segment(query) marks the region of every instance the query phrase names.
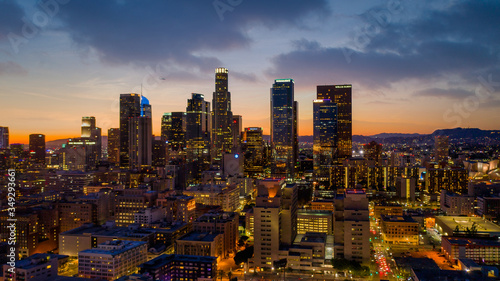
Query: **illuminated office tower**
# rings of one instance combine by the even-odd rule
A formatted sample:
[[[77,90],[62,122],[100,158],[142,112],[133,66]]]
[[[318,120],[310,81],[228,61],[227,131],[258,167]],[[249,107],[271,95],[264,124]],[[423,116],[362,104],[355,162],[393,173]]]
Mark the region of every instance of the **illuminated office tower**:
[[[215,73],[215,92],[213,93],[212,110],[212,154],[213,155],[212,162],[216,165],[222,165],[223,153],[230,153],[233,146],[232,135],[231,131],[233,118],[231,108],[231,95],[228,89],[228,70],[225,68],[216,68]]]
[[[313,112],[314,116],[313,121],[314,125],[313,138],[313,163],[316,180],[321,183],[329,183],[330,168],[333,163],[333,158],[336,153],[337,145],[337,105],[329,99],[319,99],[313,101]]]
[[[198,183],[201,179],[201,172],[209,168],[211,159],[210,148],[211,121],[210,114],[210,103],[204,100],[204,95],[196,93],[192,93],[192,98],[188,99],[186,111],[186,138],[187,164],[190,165],[188,180],[191,183]]]
[[[45,164],[45,158],[46,154],[45,147],[45,135],[41,134],[32,134],[30,135],[29,136],[29,143],[30,159],[32,159],[32,162],[40,164]]]
[[[263,174],[264,158],[265,157],[264,152],[263,132],[262,128],[258,127],[250,127],[244,129],[242,143],[242,148],[244,155],[244,170],[245,174],[251,177],[257,174]]]
[[[87,165],[89,169],[94,169],[97,165],[101,158],[102,151],[101,128],[96,127],[96,121],[95,117],[91,116],[92,117],[82,117],[81,134],[81,138],[84,139],[87,144],[91,144],[87,148]]]
[[[240,151],[241,142],[242,122],[242,116],[240,115],[233,115],[232,126],[232,142],[233,140],[232,151],[234,153],[236,153]]]
[[[92,133],[92,132],[96,127],[96,122],[95,117],[82,117],[81,133],[81,137],[91,137]]]
[[[295,165],[297,161],[298,150],[297,141],[297,104],[294,100],[294,83],[293,79],[276,79],[271,90],[271,135],[272,157],[272,170],[271,172],[273,176],[285,176],[289,178],[293,178]]]
[[[320,100],[329,99],[337,105],[337,154],[333,159],[340,163],[341,161],[352,157],[352,85],[347,84],[345,85],[321,85],[317,86],[317,99]]]
[[[112,164],[118,165],[119,163],[120,147],[120,129],[118,128],[110,128],[108,131],[108,140],[107,138],[108,143],[107,147],[108,155],[108,162]]]
[[[369,142],[371,143],[365,144],[363,145],[364,153],[364,157],[368,160],[374,161],[376,166],[377,165],[378,165],[381,159],[382,155],[382,144],[378,144],[377,142],[373,141]]]
[[[185,150],[186,144],[186,130],[187,114],[184,112],[169,112],[164,114],[162,118],[161,129],[161,139],[167,143],[167,149],[170,156],[183,154]]]
[[[0,149],[4,149],[9,148],[9,128],[7,127],[0,127]]]
[[[146,98],[138,94],[133,93],[131,94],[120,94],[120,167],[127,169],[137,169],[143,166],[151,165],[152,157],[152,133],[151,106]]]
[[[166,159],[167,151],[166,153],[167,147],[165,141],[161,140],[153,140],[152,147],[152,166],[157,167],[163,167],[167,164]]]
[[[435,156],[435,160],[439,162],[440,161],[446,160],[449,155],[449,137],[447,136],[435,136],[434,152]]]

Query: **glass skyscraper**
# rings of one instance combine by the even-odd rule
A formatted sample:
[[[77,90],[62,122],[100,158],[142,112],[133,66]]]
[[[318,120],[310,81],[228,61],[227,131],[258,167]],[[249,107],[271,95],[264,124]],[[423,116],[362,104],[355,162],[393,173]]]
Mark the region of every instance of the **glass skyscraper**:
[[[201,172],[209,168],[211,159],[210,148],[211,121],[210,114],[210,103],[204,100],[204,95],[196,93],[192,93],[192,98],[188,100],[186,111],[186,125],[187,163],[189,167],[188,172],[188,183],[198,183],[201,179]]]
[[[228,89],[228,69],[224,68],[216,68],[215,73],[215,91],[213,94],[213,99],[212,104],[213,108],[212,113],[212,153],[213,157],[212,160],[213,164],[222,166],[223,153],[231,153],[233,145],[232,136],[232,126],[233,118],[231,108],[231,95]]]
[[[151,106],[147,98],[135,93],[129,94],[120,94],[120,167],[127,169],[138,169],[142,166],[150,166],[152,161],[152,131]]]
[[[272,159],[271,172],[272,176],[281,176],[290,178],[294,178],[295,167],[297,160],[298,151],[297,120],[297,110],[298,106],[294,99],[294,83],[293,79],[276,79],[271,90],[271,135]]]
[[[352,85],[348,84],[343,85],[321,85],[317,86],[317,100],[323,100],[328,99],[337,105],[337,144],[336,142],[337,150],[336,155],[334,155],[334,161],[338,163],[348,158],[352,157]]]
[[[334,155],[336,155],[337,143],[337,104],[329,99],[322,99],[320,100],[314,100],[313,105],[313,151],[313,161],[316,180],[321,183],[329,183],[329,168],[332,164]]]

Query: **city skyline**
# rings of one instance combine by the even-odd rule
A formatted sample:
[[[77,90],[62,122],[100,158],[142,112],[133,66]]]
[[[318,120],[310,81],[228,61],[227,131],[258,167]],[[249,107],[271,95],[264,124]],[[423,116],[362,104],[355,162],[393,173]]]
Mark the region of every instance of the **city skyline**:
[[[142,15],[135,15],[136,4],[132,2],[60,2],[57,8],[41,6],[33,2],[1,2],[2,26],[0,30],[0,71],[2,103],[0,113],[1,126],[9,127],[11,143],[27,143],[29,134],[36,133],[46,134],[47,141],[78,136],[79,116],[95,116],[99,127],[105,131],[118,127],[119,94],[143,91],[155,108],[152,118],[154,135],[160,136],[161,115],[166,112],[183,111],[190,93],[200,93],[209,98],[213,92],[213,68],[224,67],[230,70],[231,111],[243,117],[243,127],[262,127],[265,134],[269,134],[268,90],[275,79],[290,78],[296,82],[295,96],[299,105],[299,135],[313,135],[313,102],[317,85],[353,84],[353,134],[369,135],[383,132],[430,133],[437,129],[460,127],[477,127],[483,129],[497,129],[498,123],[491,117],[498,109],[498,46],[493,27],[498,19],[494,15],[499,3],[467,1],[435,3],[410,3],[395,1],[360,2],[355,5],[320,0],[288,4],[239,1],[224,9],[210,2],[194,4],[176,3],[155,3],[147,6],[141,5]],[[280,16],[271,12],[281,8]],[[179,17],[186,11],[190,11],[187,17]],[[99,28],[102,24],[109,27],[104,30]]]

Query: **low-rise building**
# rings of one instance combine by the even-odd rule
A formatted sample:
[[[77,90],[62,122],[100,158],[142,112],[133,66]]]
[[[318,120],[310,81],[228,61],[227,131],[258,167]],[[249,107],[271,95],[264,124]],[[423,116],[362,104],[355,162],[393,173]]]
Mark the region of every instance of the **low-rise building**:
[[[500,243],[496,238],[488,239],[442,236],[441,249],[446,258],[454,263],[459,259],[470,259],[478,263],[484,264],[497,265],[500,261]]]
[[[82,251],[78,255],[78,271],[80,277],[89,278],[99,278],[109,280],[114,280],[126,275],[129,275],[137,272],[137,267],[141,264],[147,262],[147,243],[140,241],[131,241],[115,240],[103,243],[94,248]]]
[[[87,224],[81,227],[61,233],[59,237],[59,253],[70,256],[77,256],[79,252],[96,247],[103,242],[119,239],[119,240],[136,241],[144,241],[151,245],[155,237],[155,233],[154,229],[142,229],[138,227],[118,227],[109,224],[102,226],[98,226],[91,224]]]
[[[176,240],[176,254],[184,255],[207,256],[213,256],[219,259],[223,257],[223,234],[215,234],[204,232],[192,232]]]
[[[444,236],[451,236],[455,234],[467,234],[473,232],[478,235],[494,237],[500,237],[500,226],[490,221],[483,218],[477,217],[446,216],[436,216],[435,219],[436,229]]]
[[[191,196],[195,198],[196,203],[206,205],[212,205],[221,206],[225,212],[232,212],[236,211],[239,207],[239,190],[236,184],[228,185],[224,184],[199,185],[188,187],[183,193],[184,195]]]
[[[333,235],[333,212],[328,210],[299,210],[297,216],[297,234],[304,234],[310,232],[324,233],[328,235]]]
[[[154,207],[150,207],[139,211],[134,214],[134,223],[139,224],[142,226],[148,226],[155,222],[159,221],[165,218],[165,209],[163,208]]]
[[[411,218],[410,216],[382,216],[381,221],[382,238],[385,243],[392,244],[418,245],[419,241],[419,223]]]
[[[460,195],[456,193],[445,191],[447,190],[441,190],[440,201],[441,210],[445,212],[449,216],[470,216],[474,214],[475,200],[473,196],[464,195]]]
[[[332,267],[331,262],[333,251],[333,236],[326,235],[325,233],[317,233],[309,232],[304,235],[298,235],[294,244],[289,247],[280,249],[278,258],[287,260],[287,267],[295,270],[308,271],[320,271],[324,273],[332,273]]]
[[[182,280],[186,281],[211,280],[215,281],[217,276],[217,257],[203,256],[175,255],[161,255],[139,266],[140,271],[143,275],[152,276],[154,280],[166,281],[169,280]]]
[[[8,281],[17,281],[40,280],[51,280],[57,277],[59,265],[67,260],[69,256],[50,254],[35,254],[31,256],[15,263],[14,272],[12,272],[11,266],[7,264],[3,265],[2,271],[3,271],[3,280]]]
[[[480,216],[485,216],[486,218],[490,218],[497,219],[500,213],[500,197],[496,196],[494,197],[478,197],[477,200],[477,214]]]
[[[380,219],[382,215],[391,216],[402,216],[403,214],[403,210],[402,205],[396,204],[391,204],[388,203],[384,204],[379,204],[374,206],[374,215],[376,219]]]

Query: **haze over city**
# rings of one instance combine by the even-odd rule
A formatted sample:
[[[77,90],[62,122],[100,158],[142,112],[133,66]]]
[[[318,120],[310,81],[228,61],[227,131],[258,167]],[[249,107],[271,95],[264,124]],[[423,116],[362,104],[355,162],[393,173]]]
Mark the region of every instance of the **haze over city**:
[[[48,140],[78,136],[81,116],[94,116],[105,133],[109,128],[118,127],[119,94],[141,91],[151,101],[153,118],[153,134],[160,135],[160,118],[164,112],[183,111],[192,93],[200,93],[211,99],[214,90],[213,76],[215,67],[229,68],[229,90],[232,94],[232,112],[243,116],[243,127],[253,126],[264,127],[264,134],[269,134],[269,91],[275,79],[292,78],[295,82],[295,98],[299,105],[299,135],[312,135],[312,102],[315,98],[316,85],[353,84],[353,134],[367,135],[385,132],[412,133],[430,133],[437,129],[459,127],[498,128],[497,116],[500,105],[498,92],[500,76],[498,26],[499,3],[494,1],[417,1],[358,1],[354,3],[315,0],[311,1],[235,1],[222,5],[216,1],[162,1],[148,3],[123,1],[59,1],[58,7],[37,5],[35,1],[0,1],[0,118],[2,125],[10,128],[11,142],[27,143],[29,133],[44,133]]]

